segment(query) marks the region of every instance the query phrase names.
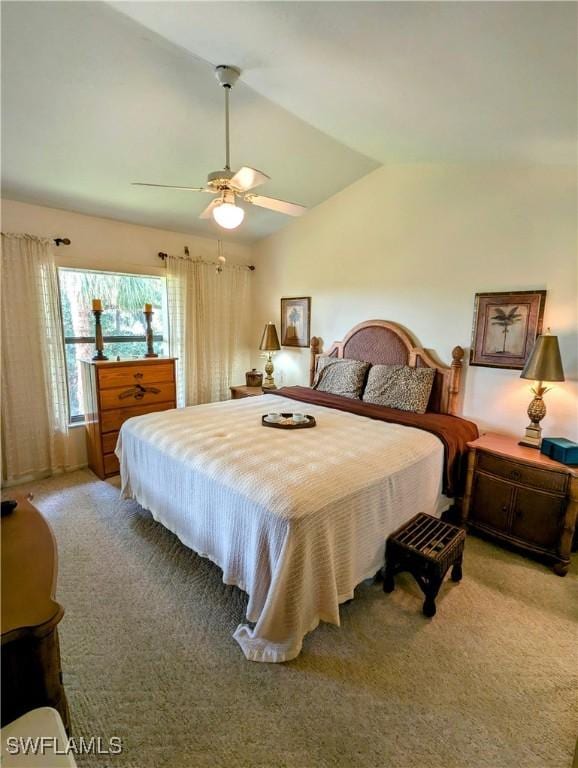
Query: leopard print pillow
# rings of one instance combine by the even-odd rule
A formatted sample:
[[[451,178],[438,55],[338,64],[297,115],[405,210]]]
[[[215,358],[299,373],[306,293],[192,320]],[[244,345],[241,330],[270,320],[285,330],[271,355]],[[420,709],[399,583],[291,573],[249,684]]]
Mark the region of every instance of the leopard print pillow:
[[[313,385],[314,389],[355,399],[360,399],[367,371],[371,364],[360,361],[320,356],[317,362],[317,371]]]
[[[399,365],[375,365],[371,367],[363,394],[363,401],[393,408],[422,414],[426,412],[436,372],[434,368],[418,368]]]

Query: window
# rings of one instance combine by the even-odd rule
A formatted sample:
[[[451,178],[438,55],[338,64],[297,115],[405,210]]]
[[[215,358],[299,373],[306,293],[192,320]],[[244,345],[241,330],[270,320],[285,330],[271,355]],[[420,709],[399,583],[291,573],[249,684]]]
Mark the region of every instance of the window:
[[[101,319],[106,356],[111,360],[143,357],[146,351],[146,326],[143,311],[145,303],[151,303],[154,309],[153,324],[155,351],[159,354],[168,354],[166,324],[167,316],[165,279],[160,277],[60,268],[59,273],[60,295],[67,370],[70,418],[72,422],[83,420],[84,416],[80,360],[92,358],[95,353],[94,318],[92,311],[92,298],[102,299],[103,311]]]

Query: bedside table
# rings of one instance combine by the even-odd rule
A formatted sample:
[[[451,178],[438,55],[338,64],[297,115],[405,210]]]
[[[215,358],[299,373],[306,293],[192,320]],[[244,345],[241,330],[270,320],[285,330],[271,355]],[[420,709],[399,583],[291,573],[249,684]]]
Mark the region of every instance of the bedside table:
[[[544,556],[553,563],[554,572],[561,576],[565,575],[568,569],[578,506],[578,468],[559,463],[541,454],[538,450],[518,445],[516,439],[494,434],[487,434],[468,444],[469,450],[467,480],[463,503],[463,520],[470,529],[514,545],[530,553]]]
[[[262,387],[250,387],[243,385],[239,385],[237,386],[231,386],[230,389],[232,399],[240,399],[253,396],[258,396],[264,393]]]

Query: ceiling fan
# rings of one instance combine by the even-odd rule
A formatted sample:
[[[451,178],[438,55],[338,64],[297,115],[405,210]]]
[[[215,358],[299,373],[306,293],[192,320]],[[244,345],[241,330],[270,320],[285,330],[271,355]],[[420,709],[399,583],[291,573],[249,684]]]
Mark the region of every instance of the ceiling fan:
[[[220,65],[215,68],[216,77],[225,92],[225,130],[226,160],[224,169],[208,173],[206,187],[191,187],[135,182],[131,185],[138,186],[157,187],[196,192],[206,192],[216,196],[199,216],[203,219],[213,218],[222,228],[233,229],[242,223],[245,213],[244,209],[236,204],[237,198],[254,205],[291,216],[300,216],[307,210],[304,206],[274,198],[253,194],[251,190],[267,181],[271,178],[259,170],[244,166],[234,173],[230,167],[229,122],[229,92],[239,77],[241,71],[233,66]]]

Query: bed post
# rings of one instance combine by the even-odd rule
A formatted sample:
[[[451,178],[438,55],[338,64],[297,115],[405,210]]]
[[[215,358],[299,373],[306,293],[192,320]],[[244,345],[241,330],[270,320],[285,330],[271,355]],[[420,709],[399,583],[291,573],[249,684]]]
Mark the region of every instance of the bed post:
[[[319,337],[313,336],[310,341],[310,358],[309,381],[309,386],[313,386],[314,379],[316,370],[316,359],[318,354],[320,354],[321,346],[321,340]]]
[[[448,413],[456,416],[458,396],[459,395],[464,353],[464,349],[460,346],[456,346],[452,351],[452,359],[449,384],[448,393]]]

